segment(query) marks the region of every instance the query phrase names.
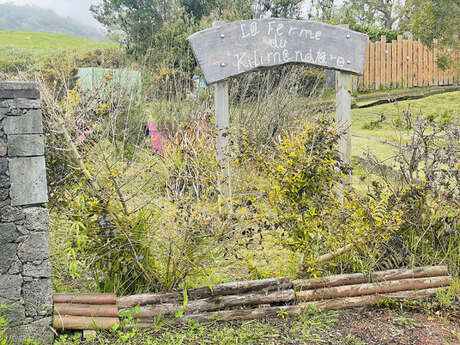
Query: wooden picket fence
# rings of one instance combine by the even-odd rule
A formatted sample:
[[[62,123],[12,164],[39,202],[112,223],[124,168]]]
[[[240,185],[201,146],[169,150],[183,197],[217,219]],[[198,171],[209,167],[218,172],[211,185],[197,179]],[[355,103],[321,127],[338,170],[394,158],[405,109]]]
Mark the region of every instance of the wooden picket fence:
[[[449,48],[440,48],[436,40],[432,49],[425,46],[419,41],[413,39],[411,34],[405,40],[400,34],[395,41],[386,42],[386,37],[382,36],[380,42],[369,42],[367,46],[364,76],[353,76],[353,90],[361,89],[404,88],[431,86],[453,85],[458,84],[459,76],[459,71],[456,67],[458,64],[459,52]],[[436,63],[436,59],[441,54],[451,56],[451,62],[449,66],[446,70],[441,70]]]

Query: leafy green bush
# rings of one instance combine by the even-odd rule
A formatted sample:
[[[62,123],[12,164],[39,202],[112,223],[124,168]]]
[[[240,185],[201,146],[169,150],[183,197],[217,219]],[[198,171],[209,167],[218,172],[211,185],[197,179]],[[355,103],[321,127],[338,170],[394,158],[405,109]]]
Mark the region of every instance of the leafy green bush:
[[[402,35],[403,31],[400,30],[388,29],[381,27],[376,27],[351,23],[350,25],[350,29],[367,34],[369,37],[370,41],[380,41],[382,36],[386,36],[386,41],[391,41],[396,40],[398,35]]]
[[[269,166],[272,183],[270,197],[275,213],[273,220],[280,229],[280,236],[284,245],[303,254],[303,259],[299,266],[298,275],[302,276],[306,274],[317,275],[319,265],[340,255],[342,250],[363,247],[374,241],[387,241],[390,234],[399,228],[400,212],[384,191],[373,198],[360,198],[351,191],[340,191],[338,185],[350,170],[341,160],[337,147],[341,133],[335,127],[330,119],[321,117],[310,123],[304,123],[302,130],[285,134],[277,148],[277,157]],[[339,197],[343,192],[343,199]]]

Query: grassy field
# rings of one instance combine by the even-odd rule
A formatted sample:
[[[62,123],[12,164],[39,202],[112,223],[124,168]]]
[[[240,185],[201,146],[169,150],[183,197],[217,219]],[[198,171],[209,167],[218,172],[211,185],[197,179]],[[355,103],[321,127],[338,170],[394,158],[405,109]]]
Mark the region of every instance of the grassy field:
[[[395,125],[401,117],[404,111],[409,111],[416,115],[420,114],[424,116],[436,114],[443,118],[460,119],[460,92],[457,91],[428,97],[416,100],[410,100],[389,104],[385,104],[367,108],[352,110],[352,134],[354,135],[352,139],[352,154],[362,156],[364,152],[370,151],[382,160],[390,159],[395,149],[389,144],[385,144],[385,141],[390,142],[399,142],[400,138],[400,133],[395,129]],[[381,118],[385,119],[373,128],[371,123]]]
[[[0,47],[9,46],[7,47],[20,48],[40,52],[62,50],[71,50],[87,51],[99,48],[106,48],[116,45],[113,43],[93,40],[57,34],[22,31],[0,31]]]

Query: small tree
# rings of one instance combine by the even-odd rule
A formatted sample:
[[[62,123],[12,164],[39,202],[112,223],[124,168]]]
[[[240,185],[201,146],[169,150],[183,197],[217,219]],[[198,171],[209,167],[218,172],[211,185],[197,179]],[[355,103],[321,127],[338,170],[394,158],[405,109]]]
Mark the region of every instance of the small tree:
[[[460,17],[460,5],[458,1],[454,0],[427,0],[419,1],[411,0],[407,2],[404,14],[403,26],[412,31],[414,35],[420,39],[426,45],[431,46],[434,39],[438,39],[441,45],[459,49]]]
[[[359,24],[378,26],[382,26],[386,29],[392,29],[398,20],[403,6],[401,0],[346,0],[343,6],[342,11],[349,21],[355,22]]]
[[[123,34],[123,42],[126,46],[129,52],[139,55],[143,54],[147,48],[151,46],[151,41],[154,35],[162,26],[164,22],[171,20],[177,16],[177,13],[174,0],[152,0],[148,1],[138,0],[103,0],[101,4],[91,6],[90,10],[95,18],[107,28],[111,31],[121,31]]]

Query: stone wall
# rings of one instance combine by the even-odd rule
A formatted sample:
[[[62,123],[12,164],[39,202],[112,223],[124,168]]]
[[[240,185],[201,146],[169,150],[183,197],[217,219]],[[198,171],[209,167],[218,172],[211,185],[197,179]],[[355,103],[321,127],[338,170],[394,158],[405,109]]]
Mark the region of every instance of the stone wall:
[[[38,87],[35,83],[0,82],[0,304],[6,304],[10,312],[8,316],[8,338],[13,343],[21,343],[28,338],[50,344],[54,338],[50,328],[52,307],[52,294],[48,223],[48,212],[44,204],[48,201],[44,152],[43,128]]]

